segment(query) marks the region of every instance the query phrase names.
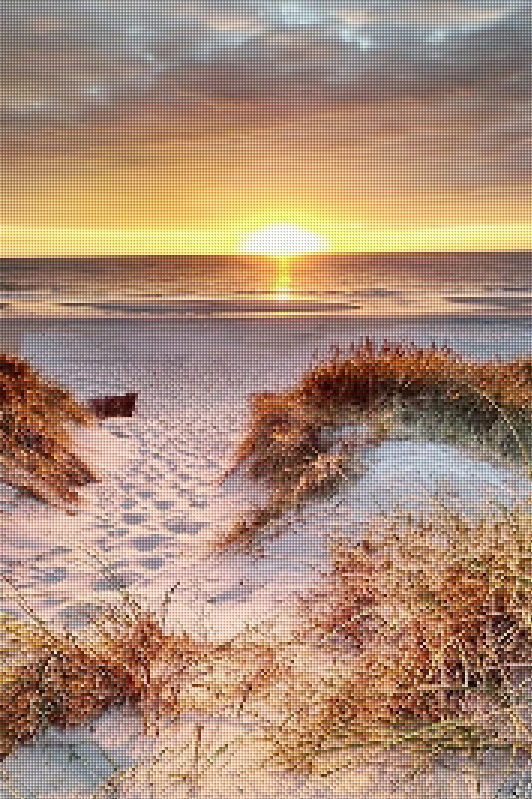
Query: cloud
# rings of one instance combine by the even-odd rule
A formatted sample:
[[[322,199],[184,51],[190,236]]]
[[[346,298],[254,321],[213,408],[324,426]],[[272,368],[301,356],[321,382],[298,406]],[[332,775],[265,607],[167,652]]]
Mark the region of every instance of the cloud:
[[[297,105],[425,94],[440,95],[469,84],[497,85],[530,69],[532,19],[530,2],[465,2],[448,4],[434,0],[423,2],[334,0],[307,2],[296,0],[197,0],[189,2],[94,0],[85,3],[78,0],[4,0],[2,7],[2,73],[4,121],[67,120],[120,107],[134,111],[136,106],[155,101],[161,107],[178,107],[182,98],[200,97],[271,101],[299,100]]]

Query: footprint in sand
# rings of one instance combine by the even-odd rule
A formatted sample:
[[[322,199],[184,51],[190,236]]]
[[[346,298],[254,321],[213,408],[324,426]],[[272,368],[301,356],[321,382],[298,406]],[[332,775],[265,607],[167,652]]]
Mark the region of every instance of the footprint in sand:
[[[164,565],[165,561],[165,557],[155,557],[151,558],[147,558],[140,561],[140,565],[145,569],[156,570],[160,568]]]
[[[153,504],[157,510],[161,511],[170,510],[174,504],[174,501],[170,500],[160,500],[158,501],[154,501]]]
[[[143,489],[136,492],[138,497],[142,499],[151,499],[154,495],[154,491],[152,490],[147,490]]]
[[[65,579],[68,575],[68,570],[65,568],[56,568],[52,571],[49,571],[39,574],[39,580],[44,583],[49,584],[55,584],[60,582]]]
[[[165,522],[165,526],[170,532],[180,534],[196,534],[203,528],[204,524],[181,519],[176,519]]]
[[[170,537],[168,536],[155,533],[155,534],[134,538],[131,542],[134,547],[139,551],[144,552],[152,550],[161,545],[171,541]]]
[[[147,518],[147,513],[137,513],[135,514],[122,514],[122,520],[125,524],[132,525],[139,525],[145,523]]]
[[[46,597],[42,602],[43,606],[49,608],[57,607],[63,604],[64,600],[62,598],[52,597]]]
[[[106,576],[96,579],[91,582],[91,589],[94,591],[108,591],[111,589],[115,589],[119,586],[121,588],[125,588],[137,582],[137,577],[132,575],[122,574],[113,572],[113,574],[106,577]]]
[[[58,615],[63,623],[70,628],[84,628],[91,619],[98,616],[101,612],[101,607],[99,604],[87,603],[78,603],[62,609]],[[110,586],[107,584],[107,588]]]
[[[108,529],[107,536],[113,538],[122,537],[128,534],[130,531],[128,527],[115,527],[111,524],[112,525],[105,525]]]
[[[190,506],[196,508],[206,508],[208,504],[208,501],[203,497],[191,497],[189,501]]]

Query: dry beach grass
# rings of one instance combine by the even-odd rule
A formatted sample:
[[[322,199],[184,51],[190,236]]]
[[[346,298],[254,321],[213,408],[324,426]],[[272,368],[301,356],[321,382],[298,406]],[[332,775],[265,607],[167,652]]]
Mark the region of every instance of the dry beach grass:
[[[512,746],[530,751],[532,731],[518,713],[530,678],[532,552],[530,538],[532,518],[529,509],[521,508],[500,519],[486,519],[474,526],[456,517],[443,516],[415,523],[400,517],[376,520],[368,535],[356,546],[338,540],[334,549],[334,573],[319,595],[305,601],[308,636],[319,636],[323,645],[337,649],[344,668],[338,682],[323,692],[318,713],[311,714],[307,702],[293,708],[289,734],[277,737],[277,751],[285,763],[298,768],[316,766],[327,750],[353,750],[366,746],[403,746],[421,755],[436,755],[446,750]],[[296,689],[291,696],[303,696]]]
[[[425,764],[450,749],[472,753],[495,747],[531,753],[532,732],[526,712],[532,636],[532,518],[528,502],[473,522],[445,508],[417,519],[404,515],[376,517],[356,545],[340,537],[331,542],[332,571],[318,591],[300,602],[300,628],[290,641],[243,638],[218,646],[164,631],[164,620],[142,612],[124,591],[123,607],[109,607],[78,636],[48,631],[19,595],[19,602],[30,618],[26,624],[1,616],[2,672],[0,678],[0,752],[4,755],[48,724],[80,724],[115,703],[131,702],[140,708],[148,731],[191,710],[241,712],[256,699],[270,703],[280,714],[264,731],[272,764],[296,772],[323,774],[381,750],[406,750]],[[429,433],[462,443],[463,433],[482,440],[505,457],[528,457],[532,415],[532,359],[483,364],[463,360],[447,350],[383,345],[380,350],[368,341],[312,367],[289,393],[256,395],[252,401],[249,432],[236,453],[236,462],[252,478],[270,483],[272,500],[216,543],[217,548],[253,544],[266,532],[269,520],[323,492],[333,492],[343,478],[363,471],[356,459],[357,448],[375,445],[395,429],[407,430],[413,419],[426,419]],[[64,392],[44,386],[24,363],[6,357],[6,394],[19,416],[7,407],[12,424],[8,458],[19,464],[22,430],[35,429],[51,439],[50,452],[65,452],[61,419],[85,421],[86,415]],[[346,447],[333,450],[331,431],[348,422],[365,427]],[[49,488],[58,477],[60,494],[71,497],[70,478],[48,467],[53,459],[39,453]],[[327,679],[316,678],[304,664],[326,652],[332,666]],[[63,415],[50,417],[59,396]],[[39,400],[30,403],[30,384]],[[17,379],[29,388],[16,389]]]
[[[95,475],[70,448],[70,440],[67,423],[88,424],[94,417],[70,396],[68,392],[55,383],[43,379],[23,360],[0,352],[0,477],[2,481],[32,496],[55,504],[62,501],[70,504],[79,498],[75,489],[97,479]]]
[[[271,485],[271,499],[266,505],[228,531],[222,543],[250,547],[263,526],[290,507],[296,507],[316,494],[334,491],[343,479],[363,474],[364,466],[356,456],[368,447],[377,445],[391,433],[392,425],[397,433],[402,426],[407,436],[412,434],[413,423],[422,426],[423,435],[460,443],[482,442],[489,451],[507,459],[528,455],[532,442],[532,359],[521,358],[509,363],[478,363],[464,359],[446,348],[393,345],[385,342],[380,349],[368,338],[345,353],[335,346],[330,357],[310,368],[290,391],[276,394],[262,393],[251,398],[249,430],[236,452],[234,470],[244,463],[248,476],[265,479]],[[350,429],[349,440],[341,441],[339,452],[330,452],[331,432],[346,422],[358,423],[358,430]]]
[[[465,420],[473,435],[497,434],[501,420],[505,435],[496,440],[500,447],[512,450],[520,441],[530,445],[530,422],[532,414],[532,358],[520,358],[510,362],[477,362],[466,359],[446,348],[395,345],[386,342],[379,348],[369,339],[345,352],[335,346],[330,357],[310,368],[291,391],[284,393],[259,395],[252,400],[250,429],[237,454],[237,460],[249,462],[248,471],[254,475],[265,474],[271,478],[279,469],[287,480],[295,480],[321,449],[320,436],[323,429],[364,413],[374,414],[390,408],[403,413],[414,410],[437,418],[450,409],[456,421]],[[517,442],[512,428],[518,429]]]

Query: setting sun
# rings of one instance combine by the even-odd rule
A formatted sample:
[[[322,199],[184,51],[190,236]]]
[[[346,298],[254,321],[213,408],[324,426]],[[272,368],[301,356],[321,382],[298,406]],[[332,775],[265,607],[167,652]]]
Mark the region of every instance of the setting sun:
[[[327,241],[318,234],[297,226],[288,224],[279,224],[266,227],[253,232],[243,241],[240,250],[243,254],[265,255],[277,257],[296,256],[301,254],[323,252],[329,249]]]

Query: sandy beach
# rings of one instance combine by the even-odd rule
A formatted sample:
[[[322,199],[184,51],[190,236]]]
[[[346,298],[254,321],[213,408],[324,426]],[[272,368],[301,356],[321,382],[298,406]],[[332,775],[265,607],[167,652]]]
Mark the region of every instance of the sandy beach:
[[[258,339],[242,337],[236,345],[211,327],[187,340],[148,326],[142,339],[125,329],[112,340],[109,354],[103,356],[103,335],[95,327],[77,338],[65,328],[64,339],[40,333],[26,343],[33,359],[82,398],[112,390],[139,389],[139,407],[132,419],[110,419],[75,432],[75,447],[100,474],[101,482],[82,487],[79,511],[75,517],[32,500],[19,500],[8,489],[1,495],[2,573],[11,583],[3,583],[2,610],[23,617],[12,588],[19,590],[34,612],[52,626],[65,627],[83,636],[84,625],[103,602],[122,602],[116,578],[141,607],[164,613],[165,629],[188,632],[206,640],[222,642],[253,628],[289,641],[296,619],[296,599],[308,594],[330,570],[326,541],[339,531],[356,540],[374,514],[410,511],[415,514],[437,509],[440,500],[473,518],[490,503],[507,505],[529,498],[531,484],[523,471],[492,465],[451,445],[419,441],[387,441],[364,452],[366,471],[362,478],[344,483],[333,499],[319,499],[273,523],[263,556],[210,554],[209,543],[235,519],[264,500],[264,491],[237,469],[226,482],[222,478],[246,423],[247,397],[255,390],[290,385],[308,359],[309,341],[290,350],[287,340],[270,340],[278,358],[266,356],[254,367]],[[170,774],[184,770],[198,723],[202,729],[202,753],[206,757],[230,740],[238,741],[200,777],[194,795],[206,799],[273,799],[290,794],[298,799],[354,799],[429,796],[433,799],[490,799],[513,765],[499,753],[489,753],[475,769],[461,756],[449,756],[430,774],[399,785],[406,768],[391,757],[322,778],[302,778],[276,770],[253,768],[266,750],[261,738],[262,721],[273,709],[251,703],[240,716],[188,715],[162,729],[156,739],[143,734],[138,715],[130,708],[112,708],[93,723],[62,731],[54,727],[2,760],[0,797],[104,797],[97,791],[112,774],[117,778],[114,797],[190,797],[190,786]],[[326,674],[330,664],[323,652],[315,663],[301,666]]]

